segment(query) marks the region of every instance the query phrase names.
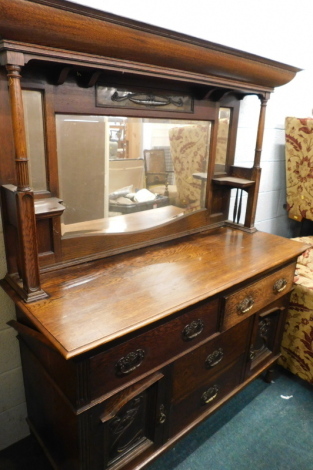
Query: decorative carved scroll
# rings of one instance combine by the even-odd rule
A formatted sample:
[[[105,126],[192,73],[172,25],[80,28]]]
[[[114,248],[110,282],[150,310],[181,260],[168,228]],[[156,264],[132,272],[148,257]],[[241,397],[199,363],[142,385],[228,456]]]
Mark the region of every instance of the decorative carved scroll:
[[[119,460],[129,451],[138,445],[146,439],[145,434],[145,397],[143,394],[136,397],[127,404],[109,423],[109,437],[110,441],[109,452],[109,459],[108,466]]]
[[[256,339],[256,343],[259,343],[259,347],[255,347],[254,345],[251,346],[250,351],[250,359],[253,360],[265,350],[267,349],[268,337],[271,325],[271,319],[269,318],[264,318],[259,322],[258,331],[258,338]]]
[[[154,94],[150,94],[130,93],[120,95],[118,91],[116,91],[111,98],[112,101],[120,102],[129,100],[133,103],[149,107],[156,107],[165,106],[171,104],[177,107],[183,107],[183,100],[180,98],[176,99],[169,97],[158,96]]]
[[[148,91],[147,92],[123,89],[118,89],[114,87],[106,87],[99,84],[96,89],[96,100],[97,106],[138,108],[142,108],[143,107],[152,109],[157,108],[161,108],[170,111],[193,112],[193,101],[191,97],[187,95],[178,95],[160,94]]]

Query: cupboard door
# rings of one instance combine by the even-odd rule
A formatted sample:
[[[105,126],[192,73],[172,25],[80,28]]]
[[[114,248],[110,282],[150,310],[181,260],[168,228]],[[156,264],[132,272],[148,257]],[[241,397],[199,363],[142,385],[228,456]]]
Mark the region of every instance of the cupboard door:
[[[282,333],[282,328],[286,313],[286,306],[284,305],[275,306],[267,311],[261,312],[255,316],[249,352],[249,360],[248,375],[250,375],[266,364],[266,362],[271,362],[279,356]]]
[[[93,440],[94,452],[98,454],[98,462],[102,461],[102,469],[118,467],[143,454],[148,455],[160,445],[165,438],[167,424],[168,408],[166,397],[165,377],[162,373],[158,372],[114,395],[100,405],[96,406],[92,412],[93,430],[94,428]]]

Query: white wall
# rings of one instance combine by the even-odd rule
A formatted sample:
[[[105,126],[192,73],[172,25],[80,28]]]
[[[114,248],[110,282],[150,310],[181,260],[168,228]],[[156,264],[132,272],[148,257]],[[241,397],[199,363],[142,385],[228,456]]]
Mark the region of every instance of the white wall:
[[[160,0],[153,2],[142,0],[76,0],[76,3],[88,4],[97,8],[105,7],[106,11],[160,26],[260,55],[305,69],[289,85],[276,89],[270,100],[268,107],[262,161],[263,168],[256,224],[259,229],[286,236],[292,235],[289,221],[283,209],[285,198],[284,140],[284,120],[287,115],[306,117],[312,115],[313,101],[313,68],[311,48],[311,15],[312,0],[302,0],[296,4],[293,0],[225,0],[221,2],[214,0],[194,0],[190,3],[179,0]],[[26,412],[18,347],[13,330],[6,325],[7,321],[14,317],[13,304],[0,289],[0,450],[28,435],[28,429],[25,422]],[[249,103],[255,98],[249,98],[244,104],[241,113],[236,161],[241,164],[250,164],[253,157],[255,144],[255,121]],[[4,277],[6,270],[2,234],[2,227],[0,227],[0,277]]]

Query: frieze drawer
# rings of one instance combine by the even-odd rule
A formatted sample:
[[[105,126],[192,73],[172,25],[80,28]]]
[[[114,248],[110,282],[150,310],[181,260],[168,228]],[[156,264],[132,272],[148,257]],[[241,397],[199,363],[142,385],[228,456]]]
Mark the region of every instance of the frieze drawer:
[[[291,290],[293,283],[295,268],[295,264],[293,263],[234,293],[228,296],[224,297],[224,317],[222,329],[224,330],[230,328],[240,322],[245,318],[253,314],[267,305],[273,302],[287,293]]]
[[[182,429],[189,423],[191,423],[203,414],[204,416],[208,414],[212,408],[219,404],[219,402],[232,392],[235,387],[240,384],[244,365],[244,355],[242,355],[236,362],[231,364],[220,373],[210,377],[205,384],[203,384],[196,390],[178,403],[172,406],[170,434],[174,435]]]
[[[194,390],[205,384],[212,376],[217,374],[219,371],[235,361],[246,350],[248,337],[251,326],[251,318],[249,318],[224,333],[220,334],[216,337],[198,348],[192,351],[176,361],[173,368],[173,373],[174,377],[173,384],[173,401],[176,402],[180,401]]]
[[[218,298],[209,302],[202,302],[194,308],[186,310],[186,312],[178,317],[108,350],[95,356],[90,359],[90,380],[91,400],[98,397],[149,371],[167,361],[178,354],[190,348],[214,334],[217,330],[219,321],[218,316]]]

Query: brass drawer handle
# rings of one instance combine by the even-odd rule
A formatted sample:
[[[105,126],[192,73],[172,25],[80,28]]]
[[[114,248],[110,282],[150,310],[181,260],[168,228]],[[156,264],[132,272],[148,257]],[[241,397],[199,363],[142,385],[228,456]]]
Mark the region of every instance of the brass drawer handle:
[[[204,328],[204,324],[201,319],[199,319],[193,321],[185,326],[182,332],[182,336],[184,341],[187,341],[192,339],[196,337],[202,332]]]
[[[212,368],[222,361],[223,357],[224,357],[224,353],[222,348],[219,348],[209,355],[207,357],[205,360],[205,365],[207,369]]]
[[[273,288],[274,293],[279,293],[286,289],[288,283],[286,278],[281,278],[275,282]]]
[[[124,357],[118,360],[118,361],[115,365],[116,374],[119,376],[123,376],[129,374],[140,366],[145,356],[145,351],[141,349],[137,349],[136,351],[131,352]]]
[[[207,404],[214,400],[217,396],[219,389],[217,385],[214,385],[203,393],[201,397],[202,404]]]
[[[251,310],[254,304],[254,300],[252,296],[249,296],[247,297],[237,305],[237,311],[238,315],[241,315],[246,313]]]

